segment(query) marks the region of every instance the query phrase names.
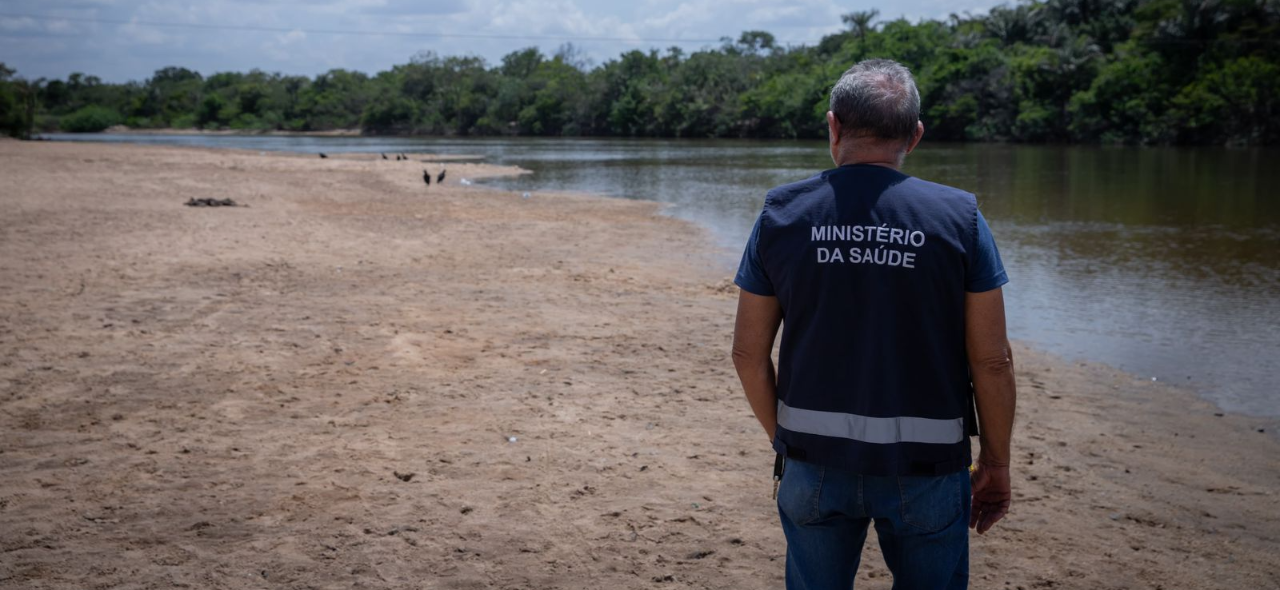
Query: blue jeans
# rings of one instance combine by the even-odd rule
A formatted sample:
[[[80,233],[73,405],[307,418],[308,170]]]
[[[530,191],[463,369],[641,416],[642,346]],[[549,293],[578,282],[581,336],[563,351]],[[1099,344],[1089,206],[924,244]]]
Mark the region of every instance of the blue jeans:
[[[852,589],[869,525],[873,520],[884,559],[894,578],[893,590],[954,590],[968,588],[968,523],[971,507],[969,474],[963,471],[938,477],[872,477],[788,459],[778,494],[778,506],[787,543],[786,586],[788,590]]]

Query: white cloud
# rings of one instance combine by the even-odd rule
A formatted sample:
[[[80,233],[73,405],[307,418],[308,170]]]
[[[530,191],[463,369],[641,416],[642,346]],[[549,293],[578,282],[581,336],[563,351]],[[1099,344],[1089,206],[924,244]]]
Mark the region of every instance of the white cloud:
[[[477,33],[481,31],[495,33],[602,37],[635,37],[634,33],[616,17],[597,18],[587,15],[575,2],[568,0],[540,1],[532,0],[519,0],[514,2],[499,3],[487,11],[488,22],[474,22]]]
[[[120,25],[117,28],[118,33],[125,39],[134,43],[149,45],[160,45],[173,42],[176,38],[163,32],[160,28],[149,25],[139,24],[137,19],[126,24]]]
[[[465,13],[468,8],[468,3],[461,0],[354,0],[346,3],[355,11],[366,14],[419,15],[431,15],[435,16]]]
[[[28,31],[35,31],[41,28],[39,23],[34,19],[23,17],[0,17],[0,29],[7,32]]]
[[[307,35],[303,30],[295,29],[287,33],[281,35],[277,35],[277,41],[279,45],[284,46],[302,42],[307,39]]]
[[[47,31],[56,34],[71,34],[76,32],[83,27],[79,25],[66,20],[52,20],[48,21],[45,21],[45,27]]]

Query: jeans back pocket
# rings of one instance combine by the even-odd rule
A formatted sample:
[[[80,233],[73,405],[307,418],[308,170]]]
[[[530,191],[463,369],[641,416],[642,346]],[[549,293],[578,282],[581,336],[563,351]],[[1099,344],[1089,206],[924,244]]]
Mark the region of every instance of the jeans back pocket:
[[[969,473],[962,471],[944,476],[927,476],[923,477],[903,476],[898,478],[900,497],[901,516],[904,523],[925,532],[936,532],[945,528],[962,515],[964,498],[964,480]]]
[[[783,514],[794,523],[802,526],[816,521],[820,518],[819,502],[825,470],[820,466],[788,459],[785,464],[785,470],[778,491],[778,507]]]

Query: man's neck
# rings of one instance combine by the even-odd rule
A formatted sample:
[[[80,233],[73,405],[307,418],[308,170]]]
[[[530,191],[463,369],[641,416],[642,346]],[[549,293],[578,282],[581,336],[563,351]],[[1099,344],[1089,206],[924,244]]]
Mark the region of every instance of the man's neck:
[[[874,160],[867,160],[853,159],[846,161],[841,161],[837,166],[870,165],[881,166],[895,170],[899,170],[900,167],[896,161]]]
[[[896,170],[900,169],[902,158],[901,152],[894,150],[867,150],[851,149],[841,151],[834,160],[838,166],[860,165],[876,165]]]

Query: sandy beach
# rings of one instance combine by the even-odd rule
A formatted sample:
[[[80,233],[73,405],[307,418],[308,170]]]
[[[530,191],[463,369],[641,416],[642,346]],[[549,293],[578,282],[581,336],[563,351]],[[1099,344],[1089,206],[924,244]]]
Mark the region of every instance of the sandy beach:
[[[654,203],[540,193],[529,197],[459,182],[521,171],[474,162],[410,161],[134,146],[0,140],[0,588],[781,588],[784,546],[770,495],[772,452],[741,395],[728,355],[736,294],[724,258],[701,228],[661,215]],[[972,538],[972,588],[1079,589],[1280,588],[1280,443],[1263,421],[1219,412],[1190,393],[1093,363],[1068,362],[1018,346],[1019,417],[1014,447],[1014,504],[1010,516],[986,536]],[[887,571],[871,543],[858,588],[889,588]],[[232,198],[248,207],[185,208],[188,198]],[[445,185],[423,186],[422,169],[449,171]]]

